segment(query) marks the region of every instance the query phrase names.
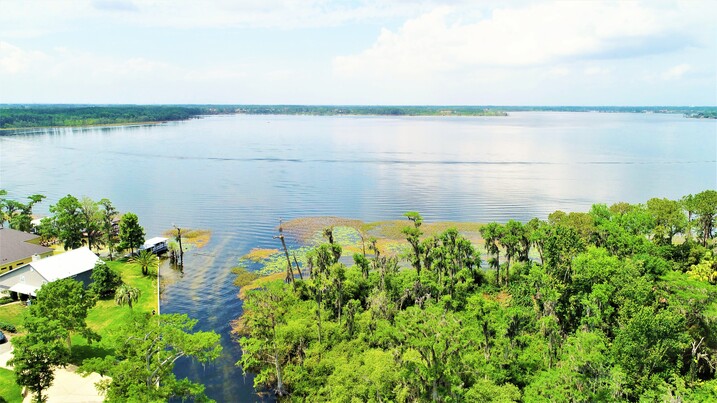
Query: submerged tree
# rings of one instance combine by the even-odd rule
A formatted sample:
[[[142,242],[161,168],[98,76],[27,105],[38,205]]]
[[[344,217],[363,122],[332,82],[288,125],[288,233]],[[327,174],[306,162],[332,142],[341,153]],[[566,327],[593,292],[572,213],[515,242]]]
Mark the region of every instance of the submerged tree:
[[[251,337],[243,337],[240,341],[242,348],[242,357],[236,365],[240,365],[245,372],[250,371],[257,373],[255,380],[255,386],[271,386],[279,397],[288,394],[284,384],[283,368],[289,351],[289,345],[283,341],[284,334],[277,330],[282,324],[286,323],[286,316],[292,303],[293,297],[281,284],[270,286],[263,290],[250,292],[244,304],[244,314],[237,330],[242,334]]]

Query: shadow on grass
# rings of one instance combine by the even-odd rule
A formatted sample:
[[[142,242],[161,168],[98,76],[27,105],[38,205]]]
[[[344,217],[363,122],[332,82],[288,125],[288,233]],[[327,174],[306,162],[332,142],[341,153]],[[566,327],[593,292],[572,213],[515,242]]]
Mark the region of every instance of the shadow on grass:
[[[114,350],[106,348],[96,344],[92,345],[77,345],[72,347],[72,352],[71,356],[70,363],[75,365],[80,366],[85,359],[92,358],[103,358],[114,353]]]

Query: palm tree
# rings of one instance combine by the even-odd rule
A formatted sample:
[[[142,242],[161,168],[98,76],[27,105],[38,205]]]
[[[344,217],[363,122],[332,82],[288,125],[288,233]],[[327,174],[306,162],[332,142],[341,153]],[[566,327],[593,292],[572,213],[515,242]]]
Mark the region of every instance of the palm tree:
[[[123,283],[120,287],[118,287],[115,293],[115,301],[118,305],[122,306],[126,304],[132,309],[133,302],[137,302],[139,297],[141,293],[139,289]]]
[[[148,275],[150,269],[157,269],[159,265],[159,261],[158,257],[151,252],[147,250],[142,250],[135,256],[130,259],[130,262],[140,265],[143,275]]]

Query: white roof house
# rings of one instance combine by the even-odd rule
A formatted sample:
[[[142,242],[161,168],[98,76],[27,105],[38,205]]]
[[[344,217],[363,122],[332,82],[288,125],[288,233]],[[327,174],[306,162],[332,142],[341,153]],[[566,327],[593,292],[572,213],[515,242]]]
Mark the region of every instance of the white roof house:
[[[35,291],[40,288],[43,284],[65,278],[88,277],[97,262],[101,261],[97,256],[86,247],[83,247],[43,259],[37,260],[9,272],[0,275],[0,292],[5,290],[27,295],[35,295]]]

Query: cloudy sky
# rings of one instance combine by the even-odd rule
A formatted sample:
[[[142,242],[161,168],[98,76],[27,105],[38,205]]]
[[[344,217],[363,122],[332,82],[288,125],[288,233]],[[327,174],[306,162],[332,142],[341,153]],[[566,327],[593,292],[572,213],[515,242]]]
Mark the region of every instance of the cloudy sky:
[[[279,0],[0,0],[0,103],[171,103],[344,104],[559,105],[717,105],[717,22],[715,1],[547,1]]]

